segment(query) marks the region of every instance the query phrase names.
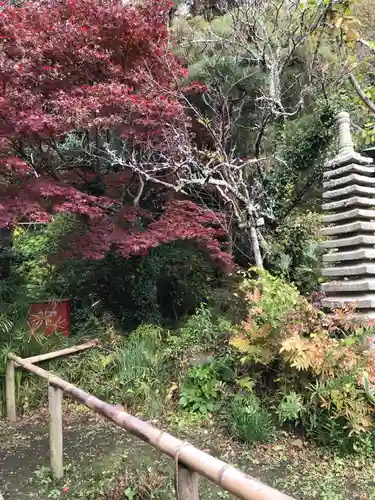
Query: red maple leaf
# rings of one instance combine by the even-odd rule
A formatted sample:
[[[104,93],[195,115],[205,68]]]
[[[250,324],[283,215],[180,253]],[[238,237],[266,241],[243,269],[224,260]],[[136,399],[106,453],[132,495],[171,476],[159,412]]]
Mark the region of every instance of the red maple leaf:
[[[24,4],[20,7],[7,5],[1,10],[0,35],[2,40],[0,110],[0,173],[4,181],[0,185],[0,226],[9,226],[20,220],[48,221],[53,213],[75,213],[77,230],[66,238],[66,251],[93,259],[102,258],[107,251],[114,250],[124,257],[146,254],[151,248],[180,239],[192,239],[201,243],[215,259],[227,264],[231,258],[222,248],[223,230],[219,214],[202,209],[192,202],[178,201],[159,203],[158,216],[135,210],[125,199],[125,184],[133,181],[133,173],[120,165],[102,168],[92,159],[67,159],[58,147],[70,133],[90,142],[94,132],[98,144],[114,136],[124,144],[129,144],[137,154],[167,154],[173,157],[177,150],[176,142],[189,139],[188,121],[176,84],[176,78],[186,75],[187,71],[169,50],[167,26],[170,0],[150,0],[124,4],[123,0],[78,0],[58,1],[42,0]],[[191,91],[199,91],[199,84],[195,82],[189,86]],[[41,65],[42,60],[52,64]],[[20,144],[24,150],[20,157]]]

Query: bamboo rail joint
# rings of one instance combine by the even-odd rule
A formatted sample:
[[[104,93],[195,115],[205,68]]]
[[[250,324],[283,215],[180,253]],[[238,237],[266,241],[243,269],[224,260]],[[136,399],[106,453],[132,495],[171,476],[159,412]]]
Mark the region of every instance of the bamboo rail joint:
[[[274,489],[243,473],[234,467],[204,452],[164,431],[159,430],[147,422],[139,419],[124,411],[101,400],[55,375],[11,353],[7,356],[9,361],[31,372],[48,381],[49,386],[50,402],[51,433],[50,440],[54,447],[54,461],[51,465],[56,476],[61,472],[59,458],[62,453],[62,437],[59,433],[61,428],[60,409],[62,391],[112,422],[155,448],[162,453],[173,459],[176,463],[176,490],[177,500],[199,500],[198,483],[198,475],[204,476],[210,481],[243,500],[294,500],[293,498]],[[60,390],[59,396],[53,391]]]

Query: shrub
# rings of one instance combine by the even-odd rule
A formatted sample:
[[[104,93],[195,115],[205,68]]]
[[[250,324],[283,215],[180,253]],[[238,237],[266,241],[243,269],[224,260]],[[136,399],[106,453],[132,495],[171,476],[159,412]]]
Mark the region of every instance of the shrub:
[[[304,416],[303,423],[307,436],[319,445],[325,447],[329,450],[342,455],[350,453],[357,453],[363,456],[368,455],[373,456],[374,450],[375,434],[373,426],[366,432],[354,433],[348,428],[346,418],[332,418],[329,411],[326,408],[315,408],[313,412],[307,412]]]
[[[192,315],[178,331],[169,335],[168,340],[170,356],[176,357],[183,356],[187,358],[197,354],[198,352],[214,350],[218,350],[229,337],[233,327],[228,319],[221,317],[215,318],[209,308],[202,303],[197,309],[194,315]]]
[[[294,310],[299,298],[297,289],[293,286],[286,283],[280,278],[274,277],[264,270],[259,270],[259,279],[250,279],[246,278],[242,286],[248,291],[247,296],[249,310],[247,319],[242,322],[240,326],[240,333],[231,339],[231,344],[236,348],[243,353],[242,362],[254,362],[268,364],[278,356],[278,351],[279,347],[276,341],[280,339],[283,318]]]
[[[92,322],[91,328],[84,329],[84,334],[67,337],[60,335],[53,335],[46,337],[42,332],[30,332],[27,327],[27,309],[16,305],[13,320],[12,327],[5,332],[0,333],[1,346],[0,351],[0,372],[4,375],[7,355],[10,351],[24,358],[69,347],[73,345],[83,343],[93,338],[100,338],[100,344],[81,353],[54,359],[43,363],[44,368],[57,374],[68,381],[109,402],[118,403],[123,393],[123,389],[120,383],[116,378],[117,369],[116,358],[117,353],[124,340],[116,334],[111,323],[107,317],[100,321]],[[44,381],[33,374],[23,370],[16,370],[16,387],[18,404],[24,408],[35,407],[47,400],[47,393]],[[0,408],[3,397],[3,387],[0,383]]]
[[[219,397],[219,393],[221,384],[217,377],[217,373],[213,364],[204,364],[206,365],[195,366],[190,368],[187,375],[181,384],[179,403],[182,408],[187,409],[194,412],[198,412],[203,414],[214,410]]]
[[[302,293],[309,294],[318,289],[321,281],[321,259],[323,251],[321,245],[320,226],[321,228],[321,216],[314,212],[308,211],[291,214],[268,238],[267,253],[268,268],[276,275],[295,284]]]
[[[160,365],[157,358],[158,349],[161,345],[161,337],[162,331],[160,327],[152,325],[142,325],[130,334],[122,350],[119,354],[118,359],[119,376],[123,382],[131,387],[139,380],[145,380],[148,378],[154,378],[155,374],[155,370],[159,369]]]
[[[258,398],[253,394],[251,393],[246,396],[235,396],[232,402],[231,412],[233,431],[238,438],[246,442],[251,443],[264,442],[262,443],[271,442],[275,437],[275,433],[276,431],[273,418],[269,411],[266,408],[262,407]]]
[[[210,295],[213,285],[220,281],[222,273],[201,247],[191,242],[182,241],[151,249],[148,255],[125,259],[109,251],[102,260],[86,260],[74,258],[59,258],[59,244],[64,241],[75,219],[65,214],[56,217],[55,221],[42,227],[16,228],[13,253],[15,257],[14,272],[22,280],[29,298],[44,300],[63,296],[67,296],[72,299],[73,314],[78,310],[81,318],[84,311],[93,311],[100,316],[105,313],[111,313],[126,331],[130,331],[143,323],[164,323],[173,322],[193,313],[200,303]]]
[[[245,291],[240,288],[243,280],[242,273],[240,272],[229,275],[226,280],[222,283],[220,287],[215,288],[211,293],[209,302],[210,310],[214,312],[218,316],[224,317],[234,324],[241,322],[247,315],[248,309],[245,297]]]
[[[278,404],[277,412],[280,423],[283,424],[286,422],[297,422],[301,415],[304,408],[301,395],[300,395],[293,391],[290,391],[288,394],[284,395],[279,405]]]
[[[294,286],[287,283],[283,280],[270,274],[266,271],[261,269],[253,269],[252,271],[257,273],[257,279],[245,279],[242,286],[246,289],[252,290],[247,296],[248,303],[252,303],[256,305],[255,313],[259,321],[267,324],[275,331],[280,328],[282,320],[286,314],[290,313],[294,308],[299,299],[299,295],[298,290]]]
[[[364,323],[353,315],[351,309],[340,310],[329,316],[316,309],[297,293],[296,289],[278,279],[273,278],[265,271],[260,271],[258,280],[252,281],[253,291],[248,295],[249,307],[249,316],[239,327],[239,331],[231,340],[231,344],[240,355],[240,362],[246,370],[260,373],[272,398],[276,400],[280,392],[284,395],[282,401],[276,406],[280,422],[301,420],[308,434],[322,442],[338,449],[342,448],[355,450],[356,446],[373,428],[370,385],[368,392],[364,390],[362,380],[368,380],[369,384],[375,384],[375,350],[365,349],[364,340],[372,331],[373,327]],[[332,436],[335,428],[340,428],[340,435]],[[321,427],[323,439],[318,438]]]
[[[117,375],[118,370],[117,365],[117,354],[121,349],[121,339],[118,340],[119,345],[111,345],[110,341],[102,336],[101,345],[97,348],[90,349],[80,356],[74,356],[61,360],[61,363],[54,363],[50,369],[60,374],[64,378],[76,385],[81,387],[90,393],[112,404],[118,404],[122,401],[124,389],[122,384]]]

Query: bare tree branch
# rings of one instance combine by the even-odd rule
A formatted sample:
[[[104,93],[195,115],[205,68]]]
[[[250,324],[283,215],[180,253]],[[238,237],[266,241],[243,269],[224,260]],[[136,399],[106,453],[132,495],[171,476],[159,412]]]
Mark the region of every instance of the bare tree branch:
[[[349,80],[351,83],[354,89],[357,93],[358,95],[367,107],[374,113],[375,113],[375,103],[370,99],[369,99],[357,80],[351,72],[349,75]]]

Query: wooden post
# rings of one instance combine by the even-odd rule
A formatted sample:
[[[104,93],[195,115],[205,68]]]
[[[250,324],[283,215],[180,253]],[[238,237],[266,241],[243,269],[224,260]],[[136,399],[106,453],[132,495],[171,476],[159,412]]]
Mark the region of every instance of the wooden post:
[[[16,423],[16,397],[15,374],[15,363],[8,359],[7,363],[5,384],[6,386],[6,413],[8,422]]]
[[[199,474],[185,467],[180,463],[178,465],[178,472],[176,480],[177,500],[199,500]]]
[[[36,363],[47,360],[62,356],[69,354],[73,354],[81,351],[86,350],[97,345],[98,345],[98,340],[95,339],[84,344],[74,346],[61,350],[43,354],[27,358],[24,360],[30,363]]]
[[[49,404],[50,428],[50,459],[51,467],[54,477],[58,479],[63,478],[63,439],[62,416],[62,397],[63,391],[53,385],[49,384],[48,388]]]
[[[9,352],[8,358],[20,366],[46,380],[52,385],[107,419],[152,446],[160,452],[172,458],[176,466],[177,456],[185,468],[193,470],[221,488],[231,493],[234,497],[244,500],[296,500],[291,497],[264,484],[254,478],[243,473],[234,467],[204,452],[164,431],[156,428],[146,421],[140,419],[110,404],[103,401],[55,375]]]

